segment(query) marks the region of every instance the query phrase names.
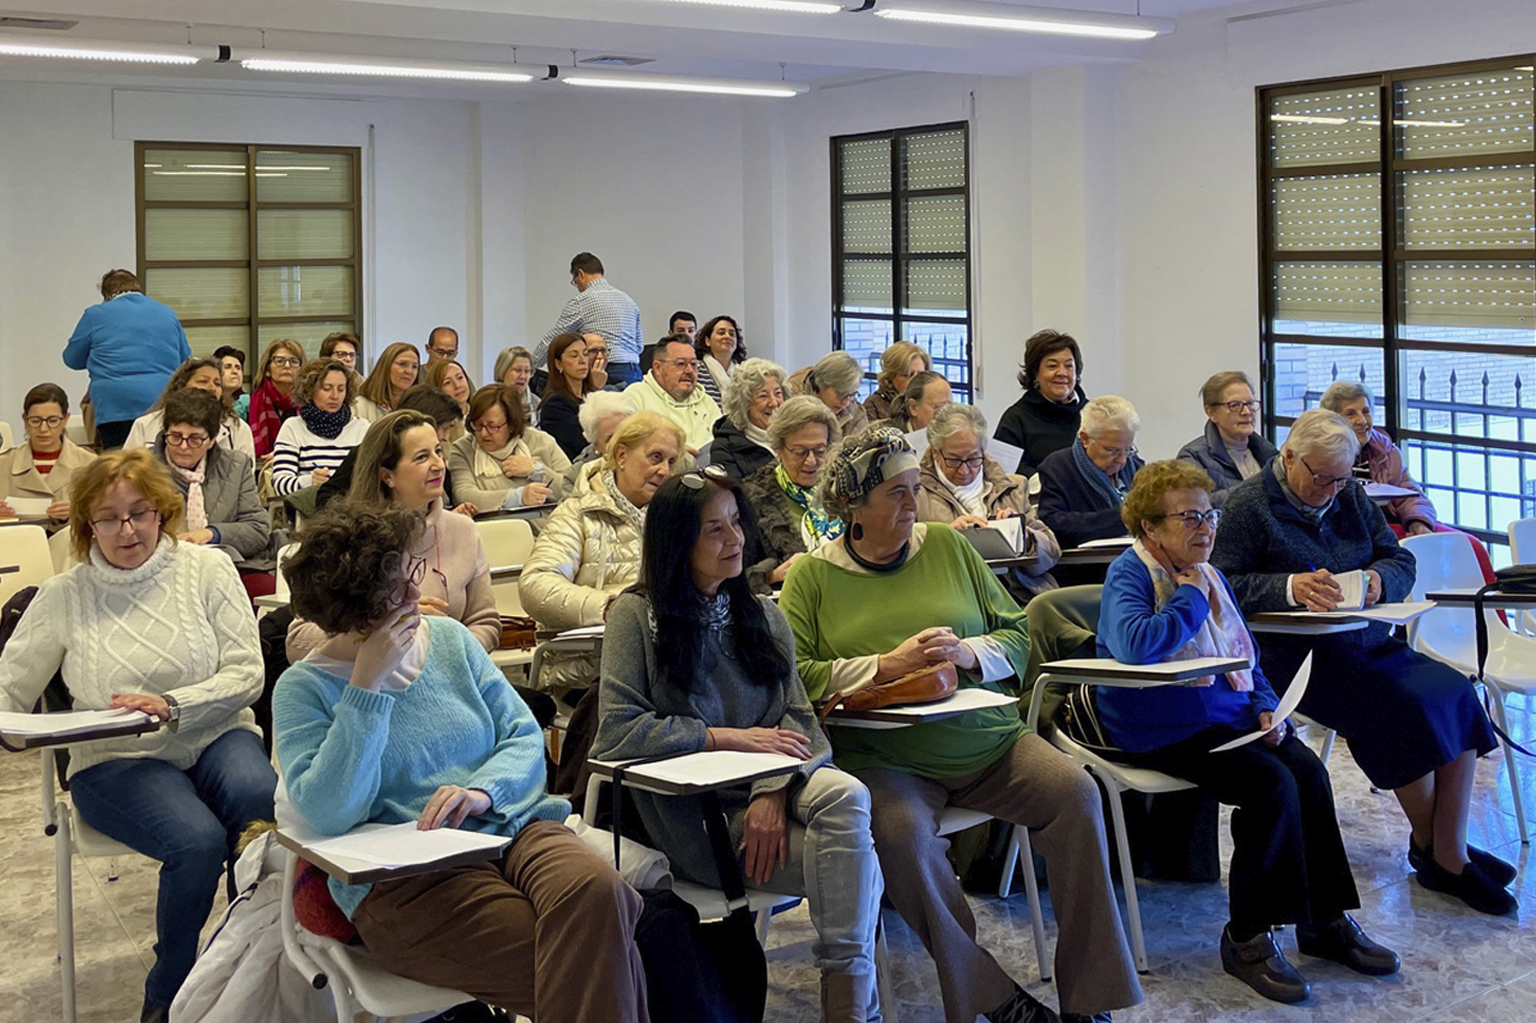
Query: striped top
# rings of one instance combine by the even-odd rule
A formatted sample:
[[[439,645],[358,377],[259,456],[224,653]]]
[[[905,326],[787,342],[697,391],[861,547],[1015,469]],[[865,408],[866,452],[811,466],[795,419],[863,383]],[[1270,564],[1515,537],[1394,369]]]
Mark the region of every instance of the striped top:
[[[312,485],[311,472],[322,467],[334,471],[346,457],[350,450],[361,443],[371,424],[355,415],[335,439],[323,438],[311,432],[301,416],[295,415],[284,422],[278,434],[273,451],[272,489],[280,496],[286,496]]]
[[[634,300],[627,294],[615,288],[603,278],[597,278],[582,292],[567,302],[554,326],[537,345],[533,353],[533,364],[537,367],[545,366],[549,344],[559,335],[565,333],[597,333],[604,337],[610,348],[610,362],[638,364],[644,344],[640,313]]]

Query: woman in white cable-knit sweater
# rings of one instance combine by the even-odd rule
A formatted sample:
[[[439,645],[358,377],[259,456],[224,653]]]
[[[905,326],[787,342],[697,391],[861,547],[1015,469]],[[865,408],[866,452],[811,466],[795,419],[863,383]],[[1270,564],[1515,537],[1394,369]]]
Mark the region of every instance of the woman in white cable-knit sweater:
[[[84,563],[43,583],[0,657],[0,710],[28,712],[55,673],[60,671],[78,710],[128,706],[160,718],[164,726],[141,736],[77,746],[71,759],[71,793],[77,810],[91,827],[162,863],[157,910],[157,959],[146,980],[143,1020],[162,1020],[195,959],[200,930],[209,913],[224,866],[241,831],[253,820],[272,820],[275,777],[249,707],[262,692],[264,676],[255,621],[234,565],[221,551],[175,540],[184,502],[167,470],[144,450],[123,450],[96,459],[72,482],[70,527],[75,553]]]

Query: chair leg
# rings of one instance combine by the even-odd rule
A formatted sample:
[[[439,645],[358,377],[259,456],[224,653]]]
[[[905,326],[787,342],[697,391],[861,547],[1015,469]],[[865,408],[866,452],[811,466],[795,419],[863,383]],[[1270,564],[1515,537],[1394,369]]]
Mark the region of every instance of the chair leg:
[[[893,976],[889,958],[882,912],[878,915],[875,941],[874,958],[876,973],[876,983],[880,1007],[882,1023],[899,1023],[899,1014],[892,984]]]
[[[1518,829],[1522,844],[1529,845],[1530,841],[1517,765],[1517,754],[1509,743],[1501,740],[1501,744],[1505,755]],[[1487,688],[1498,724],[1505,734],[1509,734],[1509,725],[1503,690],[1496,685],[1489,684]]]
[[[770,927],[772,912],[771,908],[765,908],[758,911],[756,915],[755,927],[757,939],[760,945],[766,950],[768,934]]]
[[[76,1023],[77,1016],[76,1001],[72,884],[72,846],[71,817],[68,807],[60,806],[56,814],[57,828],[55,835],[56,881],[56,925],[60,968],[63,1023]]]
[[[1047,947],[1037,880],[1035,875],[1033,854],[1028,829],[1021,825],[1016,825],[1010,848],[1017,851],[1023,867],[1028,905],[1030,910],[1033,936],[1037,952],[1037,960],[1042,982],[1049,982],[1052,978],[1052,960]]]
[[[1107,794],[1111,811],[1112,823],[1126,902],[1134,962],[1139,973],[1147,973],[1149,969],[1145,948],[1141,917],[1121,798],[1122,793],[1113,782],[1099,775],[1089,767],[1089,773],[1093,775]]]
[[[1332,729],[1327,729],[1321,748],[1319,758],[1325,767],[1328,765],[1329,761],[1336,737],[1336,731]]]

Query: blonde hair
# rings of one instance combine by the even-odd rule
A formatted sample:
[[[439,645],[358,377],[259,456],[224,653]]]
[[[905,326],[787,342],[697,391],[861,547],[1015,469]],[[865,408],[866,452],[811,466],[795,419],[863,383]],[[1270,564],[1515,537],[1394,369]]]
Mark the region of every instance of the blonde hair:
[[[630,450],[642,444],[658,431],[668,432],[674,437],[680,454],[686,450],[686,436],[681,427],[670,418],[652,410],[642,410],[624,419],[614,433],[604,454],[604,466],[609,469],[617,469],[617,452],[621,449]]]
[[[933,366],[932,359],[928,352],[915,343],[907,341],[898,341],[889,346],[881,355],[881,369],[877,378],[877,388],[884,389],[893,386],[894,377],[906,375],[913,358],[922,357],[924,370],[932,372]]]
[[[89,562],[94,533],[91,520],[96,505],[107,489],[119,482],[128,482],[153,504],[159,515],[159,535],[176,543],[177,528],[183,516],[184,500],[167,467],[152,456],[148,448],[112,452],[96,458],[74,476],[70,490],[70,524],[72,552],[80,562]]]
[[[386,347],[359,389],[359,395],[367,398],[382,408],[393,409],[407,388],[402,388],[398,394],[391,396],[392,388],[390,380],[391,369],[395,360],[407,350],[418,355],[418,367],[416,383],[421,382],[420,361],[420,353],[413,344],[402,342],[395,342]]]

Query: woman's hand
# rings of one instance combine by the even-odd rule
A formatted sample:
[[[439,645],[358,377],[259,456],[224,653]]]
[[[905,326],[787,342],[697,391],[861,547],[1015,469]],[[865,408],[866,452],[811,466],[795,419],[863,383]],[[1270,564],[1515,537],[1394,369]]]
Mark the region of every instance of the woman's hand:
[[[1017,514],[1012,508],[1003,508],[993,516],[997,519],[1004,519],[1013,517]]]
[[[507,478],[527,477],[533,472],[534,460],[529,454],[518,454],[514,453],[501,462],[501,470]]]
[[[114,693],[109,706],[114,709],[126,708],[142,712],[155,717],[162,721],[168,721],[170,717],[170,708],[168,702],[160,696],[134,693]]]
[[[745,729],[712,727],[707,729],[707,749],[780,754],[793,757],[803,761],[810,758],[810,739],[791,730],[774,728],[754,727]]]
[[[788,790],[780,789],[753,797],[744,816],[741,850],[744,854],[746,881],[753,885],[762,885],[768,882],[776,870],[786,866],[788,857],[786,801]]]
[[[974,653],[960,641],[948,626],[940,626],[926,629],[909,638],[889,653],[880,655],[876,678],[880,680],[895,678],[933,663],[948,660],[963,668],[973,668],[977,662]]]
[[[57,521],[64,521],[68,519],[70,514],[71,502],[67,499],[61,499],[51,503],[46,510],[46,514],[49,519]]]
[[[212,542],[213,538],[213,533],[211,529],[204,528],[199,530],[194,530],[178,534],[178,540],[200,545],[206,545]]]
[[[420,613],[417,607],[405,607],[392,610],[386,618],[387,624],[376,629],[360,642],[350,680],[351,684],[376,693],[384,680],[396,669],[413,643],[415,633],[420,624]]]
[[[472,503],[464,502],[452,508],[452,512],[472,518],[479,513],[478,507]]]
[[[541,482],[530,482],[522,488],[522,503],[526,506],[535,506],[544,504],[548,501],[552,493],[550,486]]]
[[[312,471],[311,476],[312,485],[317,487],[322,485],[332,477],[332,470],[327,468],[322,467]]]
[[[1431,526],[1419,520],[1415,520],[1408,525],[1407,529],[1410,535],[1423,535],[1431,533],[1434,531]]]
[[[959,530],[986,526],[987,522],[985,518],[974,515],[966,514],[960,516],[953,520],[951,524],[952,528]]]
[[[1269,747],[1277,747],[1283,740],[1286,730],[1286,725],[1283,720],[1278,727],[1274,727],[1274,716],[1272,711],[1261,711],[1259,717],[1259,729],[1273,729],[1267,731],[1258,740]]]
[[[491,796],[482,790],[451,785],[445,785],[438,788],[430,799],[418,822],[418,830],[433,830],[446,826],[450,828],[459,828],[466,818],[487,812],[492,808]]]
[[[1369,607],[1379,603],[1382,599],[1384,591],[1380,575],[1375,569],[1365,569],[1366,590],[1364,598],[1364,606]]]
[[[448,616],[448,604],[444,599],[432,596],[423,595],[419,598],[418,607],[421,614],[427,616]]]
[[[780,584],[786,579],[790,569],[799,559],[803,557],[805,552],[797,552],[772,570],[768,576],[768,582],[772,584]]]
[[[1210,581],[1196,564],[1173,574],[1173,579],[1180,585],[1190,585],[1199,590],[1206,599],[1209,604],[1213,598]]]
[[[1316,612],[1330,612],[1336,610],[1343,595],[1342,590],[1330,572],[1325,569],[1306,573],[1297,573],[1292,577],[1291,588],[1295,600],[1307,609]]]
[[[0,498],[0,518],[15,518],[17,515],[13,508],[4,500]]]

